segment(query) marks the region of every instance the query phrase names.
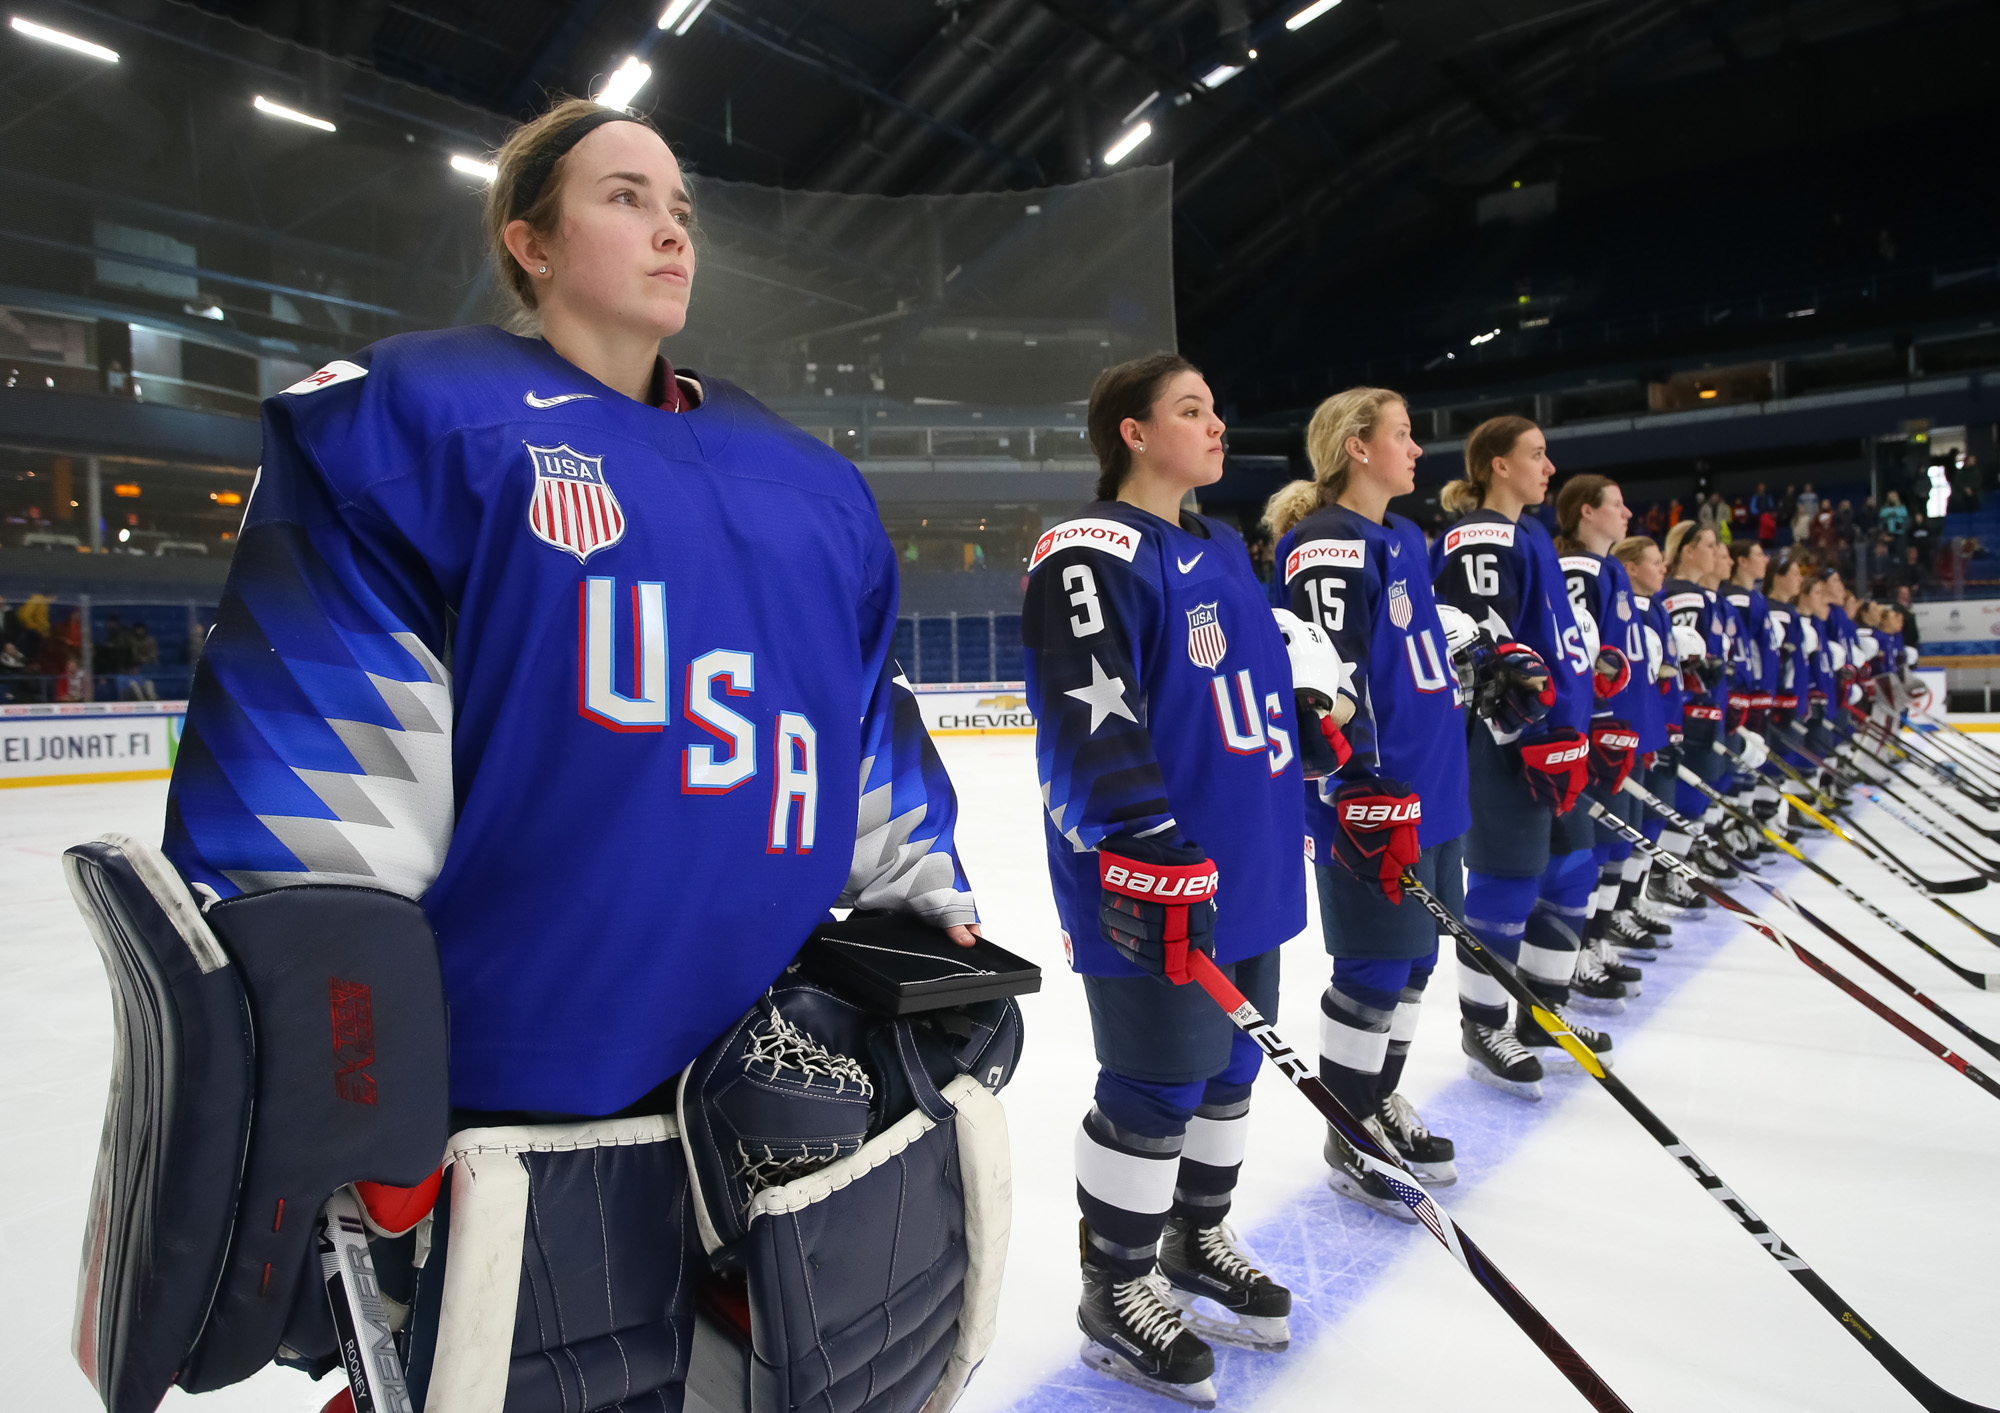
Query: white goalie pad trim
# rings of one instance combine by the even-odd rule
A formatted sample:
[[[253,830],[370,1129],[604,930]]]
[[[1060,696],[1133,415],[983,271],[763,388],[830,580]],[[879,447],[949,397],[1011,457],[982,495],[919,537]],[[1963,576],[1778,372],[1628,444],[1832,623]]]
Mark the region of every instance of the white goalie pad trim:
[[[923,1413],[945,1413],[955,1403],[992,1346],[1011,1227],[1011,1168],[1010,1145],[1005,1109],[996,1096],[968,1075],[946,1085],[942,1095],[957,1108],[956,1128],[965,1192],[965,1228],[968,1260],[958,1325],[959,1336],[939,1383],[924,1406]]]
[[[677,1141],[678,1125],[670,1114],[569,1124],[508,1126],[465,1130],[450,1139],[445,1158],[452,1180],[448,1253],[427,1413],[503,1413],[511,1356],[531,1183],[519,1155]]]
[[[179,933],[203,974],[209,974],[229,966],[228,955],[202,916],[195,898],[178,872],[158,849],[129,835],[113,832],[100,837],[99,842],[120,851]],[[88,906],[83,908],[86,918],[93,914]]]

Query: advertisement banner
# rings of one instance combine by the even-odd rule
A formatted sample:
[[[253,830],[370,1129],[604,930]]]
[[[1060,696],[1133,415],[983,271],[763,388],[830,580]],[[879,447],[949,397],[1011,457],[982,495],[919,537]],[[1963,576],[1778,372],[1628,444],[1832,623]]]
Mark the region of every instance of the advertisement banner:
[[[1955,656],[2000,654],[2000,598],[1915,604],[1914,609],[1925,655]]]
[[[182,701],[35,705],[0,705],[0,788],[160,779],[168,778],[178,746],[186,707]]]
[[[1033,735],[1036,721],[1029,710],[1023,682],[969,683],[913,686],[927,728],[933,737],[975,735]]]

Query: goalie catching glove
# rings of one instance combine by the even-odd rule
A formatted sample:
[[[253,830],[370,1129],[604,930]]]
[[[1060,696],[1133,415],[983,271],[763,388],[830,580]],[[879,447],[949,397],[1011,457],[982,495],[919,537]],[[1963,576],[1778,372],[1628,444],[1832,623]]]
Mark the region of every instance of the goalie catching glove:
[[[1422,805],[1417,794],[1401,782],[1377,776],[1322,789],[1323,800],[1333,809],[1341,827],[1332,837],[1337,860],[1360,880],[1378,886],[1391,904],[1402,902],[1401,875],[1417,863],[1421,850],[1418,833]]]
[[[1191,950],[1214,956],[1214,899],[1219,877],[1215,866],[1194,843],[1170,844],[1159,840],[1123,837],[1100,844],[1100,931],[1121,956],[1143,970],[1179,985],[1188,983],[1187,954]]]
[[[1588,781],[1591,744],[1574,728],[1563,728],[1520,746],[1523,775],[1530,795],[1537,803],[1549,806],[1558,816],[1572,809]]]
[[[1341,728],[1353,715],[1358,703],[1352,687],[1353,669],[1342,661],[1330,638],[1316,625],[1283,608],[1272,609],[1287,650],[1293,677],[1295,715],[1302,771],[1308,781],[1332,775],[1346,765],[1353,751]]]
[[[1628,722],[1614,718],[1602,718],[1592,722],[1588,768],[1589,782],[1605,796],[1616,795],[1633,769],[1640,737]]]

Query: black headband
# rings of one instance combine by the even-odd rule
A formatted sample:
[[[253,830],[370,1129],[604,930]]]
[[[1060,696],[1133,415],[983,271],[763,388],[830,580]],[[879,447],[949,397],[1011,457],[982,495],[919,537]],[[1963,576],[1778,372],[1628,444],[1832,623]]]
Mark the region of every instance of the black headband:
[[[599,107],[595,111],[581,115],[562,127],[522,169],[514,181],[508,208],[508,220],[520,219],[542,193],[556,164],[588,134],[607,123],[621,121],[637,123],[658,133],[651,122],[616,108]]]

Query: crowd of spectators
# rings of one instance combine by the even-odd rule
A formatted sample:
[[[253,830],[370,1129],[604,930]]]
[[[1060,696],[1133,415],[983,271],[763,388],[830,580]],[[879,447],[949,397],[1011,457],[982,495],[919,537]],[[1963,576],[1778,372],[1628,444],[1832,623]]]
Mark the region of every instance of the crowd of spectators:
[[[186,671],[163,669],[160,641],[145,621],[135,615],[125,622],[117,612],[108,612],[94,624],[88,662],[82,644],[83,616],[76,605],[57,602],[36,593],[15,606],[0,596],[0,703],[61,703],[97,700],[158,700],[163,681],[173,696],[185,694]]]

